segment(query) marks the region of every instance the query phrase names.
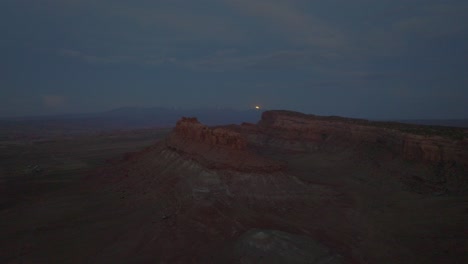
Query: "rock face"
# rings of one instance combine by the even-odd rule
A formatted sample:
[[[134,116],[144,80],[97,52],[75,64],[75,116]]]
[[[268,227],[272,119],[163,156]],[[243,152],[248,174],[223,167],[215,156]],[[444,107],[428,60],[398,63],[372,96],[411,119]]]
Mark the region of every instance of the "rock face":
[[[265,158],[257,154],[256,149],[274,149],[281,152],[304,153],[325,151],[334,152],[351,151],[359,155],[369,155],[370,151],[375,153],[373,159],[381,161],[386,160],[390,163],[394,158],[399,158],[429,167],[430,173],[412,175],[403,179],[417,185],[417,181],[423,181],[437,189],[444,188],[457,192],[468,189],[468,178],[465,174],[468,164],[468,138],[466,130],[458,128],[436,127],[413,125],[385,122],[374,122],[365,120],[339,117],[327,117],[311,115],[288,111],[267,111],[262,114],[262,119],[256,125],[245,123],[240,126],[230,126],[211,128],[202,124],[195,118],[182,118],[177,124],[167,141],[167,147],[177,151],[207,167],[214,169],[226,169],[247,172],[274,172],[286,169],[286,163]]]
[[[215,147],[219,147],[237,150],[245,150],[247,147],[247,142],[239,133],[223,128],[218,128],[212,129],[202,124],[195,118],[188,118],[184,117],[178,121],[170,139],[171,144],[177,145],[182,141],[188,141],[200,143]]]
[[[282,162],[267,159],[255,154],[253,151],[249,150],[247,140],[239,133],[226,128],[210,128],[202,124],[195,118],[182,118],[177,124],[173,131],[166,141],[167,147],[177,151],[207,167],[213,169],[225,169],[248,172],[275,172],[283,170],[286,165]]]
[[[394,160],[400,158],[409,162],[427,167],[428,172],[409,176],[401,176],[403,182],[409,181],[411,185],[428,185],[433,190],[442,189],[457,193],[468,191],[468,177],[466,173],[468,166],[468,131],[460,128],[422,126],[387,122],[375,122],[359,119],[317,116],[288,111],[268,111],[263,113],[262,118],[256,126],[245,124],[238,130],[255,145],[266,148],[275,148],[280,151],[304,153],[329,151],[337,153],[351,151],[355,156],[366,155],[380,163],[390,163]]]
[[[397,154],[403,155],[406,159],[433,163],[450,162],[464,165],[468,165],[468,133],[462,129],[456,128],[433,127],[381,122],[373,122],[365,120],[336,117],[324,117],[286,111],[268,111],[263,113],[261,120],[258,124],[259,128],[256,132],[264,137],[268,137],[287,141],[292,144],[298,141],[305,141],[310,144],[318,144],[326,142],[339,142],[343,144],[372,143],[387,147]]]

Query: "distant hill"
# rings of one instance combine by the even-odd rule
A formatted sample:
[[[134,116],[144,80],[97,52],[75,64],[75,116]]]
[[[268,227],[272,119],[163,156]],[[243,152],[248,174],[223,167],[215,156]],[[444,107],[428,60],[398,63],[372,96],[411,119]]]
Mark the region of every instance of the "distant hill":
[[[257,122],[260,118],[262,112],[255,110],[243,110],[203,108],[197,109],[172,109],[156,107],[150,108],[144,108],[126,107],[124,108],[120,108],[98,114],[99,118],[112,119],[118,119],[133,125],[152,125],[159,124],[159,126],[174,126],[177,121],[181,117],[192,117],[196,116],[203,122],[209,125],[213,125],[236,124],[244,122]]]
[[[250,122],[255,123],[260,119],[261,111],[251,110],[215,109],[208,108],[200,109],[172,109],[156,107],[149,108],[129,107],[125,107],[108,111],[95,113],[81,114],[71,114],[51,116],[11,118],[0,120],[0,139],[41,137],[68,135],[116,130],[127,130],[143,128],[162,128],[173,127],[179,118],[184,117],[190,117],[197,116],[199,120],[208,125],[215,125],[238,124],[244,122]]]
[[[58,136],[64,136],[88,133],[96,133],[117,130],[128,130],[144,128],[166,128],[175,126],[176,122],[182,117],[197,117],[204,124],[211,126],[217,125],[238,124],[244,122],[255,123],[260,120],[262,111],[254,110],[241,110],[210,108],[188,109],[174,109],[158,107],[142,108],[144,107],[123,107],[108,111],[82,114],[69,114],[50,116],[37,116],[10,118],[0,119],[0,140],[31,138],[40,138]],[[428,120],[391,120],[397,122],[413,124],[458,127],[463,127],[468,128],[468,119]]]
[[[428,125],[442,126],[457,127],[468,128],[468,119],[422,119],[420,120],[395,120],[398,122],[411,124]]]

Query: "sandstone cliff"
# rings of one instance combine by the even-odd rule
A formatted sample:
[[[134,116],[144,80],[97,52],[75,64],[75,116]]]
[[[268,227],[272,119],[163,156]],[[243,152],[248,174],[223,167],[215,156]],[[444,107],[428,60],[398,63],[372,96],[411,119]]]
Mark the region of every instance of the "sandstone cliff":
[[[167,147],[185,154],[185,156],[197,161],[208,168],[217,169],[228,169],[237,171],[256,172],[272,172],[279,171],[285,168],[285,164],[281,162],[276,162],[262,157],[256,154],[248,148],[247,140],[239,133],[227,128],[210,128],[202,124],[195,118],[183,118],[177,122],[175,128],[168,138],[166,142]]]
[[[317,116],[287,111],[265,111],[257,125],[245,123],[240,126],[235,125],[212,128],[203,125],[195,118],[181,118],[166,142],[167,147],[180,153],[185,157],[196,161],[207,168],[262,173],[286,170],[286,163],[268,159],[258,154],[259,150],[273,151],[285,153],[334,153],[338,155],[342,152],[351,153],[351,158],[359,162],[368,159],[393,171],[395,162],[409,162],[426,168],[427,173],[406,172],[398,174],[402,181],[414,188],[422,188],[434,193],[445,189],[454,192],[463,192],[468,190],[468,177],[466,173],[468,166],[468,137],[465,130],[458,128],[424,126],[385,122],[375,122],[359,119]]]
[[[268,111],[263,113],[257,132],[267,137],[279,138],[290,142],[299,141],[306,141],[310,143],[321,143],[327,141],[339,141],[350,144],[358,142],[365,142],[383,145],[395,152],[402,155],[407,159],[434,163],[445,162],[454,162],[459,164],[468,165],[468,133],[461,128],[435,127],[403,124],[387,122],[375,122],[358,119],[335,117],[324,117],[286,111]]]
[[[202,124],[195,118],[188,118],[184,117],[178,121],[170,137],[171,143],[176,145],[182,141],[187,141],[196,142],[212,146],[221,147],[238,150],[245,150],[247,147],[247,142],[240,134],[230,130],[223,128],[216,128],[212,129]]]
[[[320,153],[324,151],[331,153],[349,152],[359,162],[365,157],[385,168],[398,171],[406,163],[412,166],[426,167],[426,173],[414,173],[403,170],[398,176],[401,181],[415,189],[433,190],[435,192],[442,190],[455,193],[463,193],[468,191],[468,133],[466,129],[446,127],[412,125],[389,122],[374,122],[366,120],[337,117],[327,117],[311,115],[288,111],[268,111],[263,113],[262,118],[256,126],[245,124],[238,130],[259,147],[270,148],[275,148],[280,151],[303,153]],[[396,160],[401,160],[398,169],[392,167]]]

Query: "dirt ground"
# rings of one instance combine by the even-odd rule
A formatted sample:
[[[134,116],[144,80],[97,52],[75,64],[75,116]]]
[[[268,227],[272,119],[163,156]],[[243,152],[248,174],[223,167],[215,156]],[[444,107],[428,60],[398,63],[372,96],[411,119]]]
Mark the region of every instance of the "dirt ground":
[[[143,129],[141,130],[114,132],[67,137],[52,138],[36,140],[10,140],[0,141],[0,209],[8,208],[24,200],[35,200],[37,195],[42,195],[75,184],[81,178],[95,168],[104,165],[109,159],[119,158],[125,153],[139,151],[143,148],[152,144],[166,135],[171,129]]]

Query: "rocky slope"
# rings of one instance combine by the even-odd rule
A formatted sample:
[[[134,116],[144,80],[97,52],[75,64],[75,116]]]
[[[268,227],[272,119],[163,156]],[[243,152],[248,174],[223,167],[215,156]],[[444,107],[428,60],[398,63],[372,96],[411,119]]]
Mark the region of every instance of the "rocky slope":
[[[420,185],[430,185],[435,189],[443,190],[458,193],[468,191],[468,178],[467,174],[468,162],[468,130],[460,128],[425,126],[383,122],[373,122],[365,120],[337,117],[326,117],[310,115],[288,111],[268,111],[263,113],[262,118],[257,125],[249,124],[244,124],[239,128],[233,128],[250,140],[251,144],[268,149],[274,148],[278,151],[294,153],[302,153],[326,151],[333,151],[337,152],[352,150],[357,154],[362,153],[370,154],[373,150],[374,159],[381,163],[390,162],[396,159],[402,159],[415,164],[428,167],[428,172],[418,174],[402,180],[418,185],[415,181],[421,181]]]
[[[149,201],[157,210],[156,220],[162,225],[153,226],[149,236],[161,238],[146,245],[139,253],[150,256],[160,255],[162,260],[174,263],[183,263],[193,259],[200,263],[271,263],[266,255],[276,256],[280,263],[342,263],[344,257],[351,261],[357,257],[352,255],[353,241],[342,241],[337,237],[343,233],[349,234],[360,232],[357,225],[351,227],[345,224],[349,216],[346,211],[332,211],[330,205],[347,208],[351,202],[341,191],[325,186],[307,183],[287,172],[287,162],[261,155],[244,135],[227,127],[211,128],[199,123],[196,118],[182,118],[167,139],[141,152],[126,157],[123,163],[118,162],[111,168],[99,172],[101,182],[96,189],[120,193],[122,201],[127,207],[136,208]],[[333,234],[325,234],[321,223],[325,220],[337,226]],[[253,228],[263,228],[261,236],[251,236]],[[284,215],[292,215],[291,219],[285,221]],[[296,220],[296,224],[287,224],[292,219]]]

